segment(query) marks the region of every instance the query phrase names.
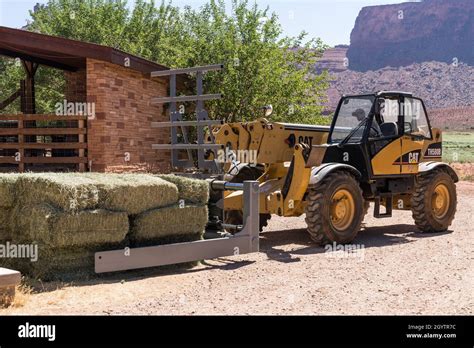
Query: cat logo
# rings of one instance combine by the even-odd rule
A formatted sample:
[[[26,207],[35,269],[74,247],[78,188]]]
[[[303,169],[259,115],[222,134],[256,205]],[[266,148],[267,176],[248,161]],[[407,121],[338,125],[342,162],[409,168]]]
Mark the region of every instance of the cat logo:
[[[403,165],[418,164],[420,159],[421,151],[422,150],[415,150],[417,151],[412,151],[404,154],[396,160],[393,164],[396,165]]]
[[[299,136],[298,139],[298,143],[303,143],[309,145],[311,148],[313,141],[313,137],[311,136]],[[290,135],[286,140],[285,138],[285,143],[289,145],[289,147],[293,147],[294,146],[296,142],[296,138],[295,134],[290,134]]]
[[[298,141],[300,143],[304,143],[310,146],[310,147],[312,146],[313,138],[312,136],[299,136]]]
[[[410,152],[408,155],[408,163],[413,164],[417,164],[419,161],[419,152]]]

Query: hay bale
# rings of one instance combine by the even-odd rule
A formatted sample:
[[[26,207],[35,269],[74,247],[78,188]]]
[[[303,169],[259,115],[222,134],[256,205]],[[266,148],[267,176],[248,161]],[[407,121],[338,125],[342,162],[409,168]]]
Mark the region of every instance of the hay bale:
[[[65,211],[76,211],[84,209],[92,209],[96,208],[99,202],[99,192],[96,183],[91,179],[80,174],[66,173],[27,173],[18,176],[16,188],[17,190],[17,204],[21,206],[38,203],[48,203]]]
[[[0,267],[5,267],[17,270],[24,275],[34,279],[40,279],[43,281],[55,281],[53,280],[68,281],[81,280],[98,278],[105,275],[95,273],[95,253],[100,251],[113,250],[119,250],[125,248],[125,244],[110,245],[112,244],[97,245],[92,247],[56,248],[52,248],[43,244],[38,244],[38,258],[36,262],[23,258],[0,259]],[[187,241],[199,239],[196,234],[191,236],[181,236],[173,238],[163,238],[159,239],[148,245],[154,245],[167,244],[171,242]],[[184,264],[155,267],[158,269],[167,269],[179,267],[191,267],[196,265],[196,262],[189,262]],[[121,273],[114,273],[115,277]],[[136,269],[131,272],[137,272]]]
[[[7,240],[11,237],[10,234],[10,223],[11,209],[4,208],[0,207],[0,242]]]
[[[208,220],[208,215],[207,206],[191,205],[181,208],[177,205],[174,206],[152,210],[143,213],[135,217],[133,221],[129,239],[134,242],[141,242],[149,240],[155,240],[159,238],[195,235],[201,238]]]
[[[44,203],[31,206],[18,207],[13,210],[11,222],[11,230],[16,232],[11,236],[17,241],[38,241],[53,247],[65,247],[95,245],[105,243],[118,243],[124,241],[129,229],[129,222],[127,214],[122,212],[111,212],[103,209],[91,210],[83,210],[76,213],[63,212],[50,205]]]
[[[176,185],[152,175],[142,174],[110,174],[86,173],[84,176],[94,181],[99,191],[99,204],[101,208],[116,211],[124,211],[131,215],[136,215],[148,210],[173,204],[178,201],[178,190]]]
[[[203,180],[193,179],[171,174],[166,174],[162,175],[158,175],[156,176],[172,183],[176,185],[178,189],[178,198],[183,200],[187,203],[203,204],[207,204],[209,200],[209,185],[207,181]]]
[[[111,250],[111,247],[97,246],[86,248],[52,248],[39,242],[38,247],[38,259],[34,261],[24,258],[13,258],[2,261],[4,265],[19,271],[23,274],[35,279],[48,280],[70,280],[87,278],[94,275],[94,254],[98,251]]]
[[[0,174],[0,208],[9,208],[13,207],[15,200],[15,193],[16,183],[18,178],[18,174]]]
[[[95,270],[94,266],[95,260],[95,252],[107,250],[106,249],[94,247],[93,249],[81,248],[40,248],[38,261],[29,263],[29,267],[22,273],[34,278],[49,281],[56,280],[69,281],[77,279],[85,279],[95,276]]]

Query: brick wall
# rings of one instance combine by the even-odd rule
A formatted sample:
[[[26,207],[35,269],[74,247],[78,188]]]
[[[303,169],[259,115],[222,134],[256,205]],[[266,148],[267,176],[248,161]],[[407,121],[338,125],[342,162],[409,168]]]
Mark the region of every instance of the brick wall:
[[[168,171],[170,164],[170,152],[154,150],[150,147],[154,143],[169,143],[169,130],[160,128],[156,129],[151,128],[151,121],[165,121],[169,119],[165,113],[162,105],[154,106],[149,103],[153,97],[166,96],[168,92],[166,79],[150,78],[146,75],[131,69],[110,63],[91,59],[87,59],[87,102],[95,102],[95,119],[88,121],[88,157],[92,164],[92,171],[118,172],[123,171]],[[125,161],[128,153],[130,161]]]
[[[86,82],[87,84],[86,77],[86,69],[80,69],[80,70],[73,72],[68,71],[64,71],[65,81],[66,82],[65,87],[65,99],[69,102],[85,102],[87,99]]]

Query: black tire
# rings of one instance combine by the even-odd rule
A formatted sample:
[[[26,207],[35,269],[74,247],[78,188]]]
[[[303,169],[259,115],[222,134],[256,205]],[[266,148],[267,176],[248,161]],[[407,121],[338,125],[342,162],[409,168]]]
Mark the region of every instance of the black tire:
[[[329,174],[323,179],[321,183],[309,189],[307,198],[306,217],[306,221],[311,239],[318,244],[322,245],[334,242],[343,244],[352,242],[356,236],[360,229],[362,220],[364,216],[366,204],[362,195],[362,191],[357,180],[349,172],[338,171]],[[346,222],[347,227],[342,229],[337,229],[333,223],[333,217],[331,212],[334,206],[332,203],[335,195],[340,192],[345,192],[352,197],[353,212]]]
[[[446,231],[451,224],[454,218],[457,206],[457,200],[456,187],[453,179],[444,169],[435,169],[423,175],[418,176],[414,194],[411,196],[412,215],[416,225],[420,231],[425,233]],[[438,208],[438,196],[443,196],[442,192],[446,192],[449,200],[443,208]]]
[[[247,180],[257,180],[263,173],[263,168],[258,166],[245,166],[240,169],[240,171],[229,180],[230,182],[241,183]],[[239,210],[232,210],[224,212],[224,221],[226,224],[243,225],[243,212]],[[259,231],[262,232],[264,227],[268,226],[268,220],[270,220],[271,216],[270,214],[260,214]]]

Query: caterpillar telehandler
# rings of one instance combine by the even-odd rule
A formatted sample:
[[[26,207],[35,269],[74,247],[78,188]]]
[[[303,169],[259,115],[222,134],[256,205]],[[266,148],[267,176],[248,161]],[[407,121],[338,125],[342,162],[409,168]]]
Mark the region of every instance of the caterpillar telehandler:
[[[338,105],[330,127],[271,122],[263,118],[252,122],[232,123],[214,126],[212,132],[216,143],[224,146],[235,155],[250,153],[248,157],[254,159],[254,163],[226,164],[226,179],[232,182],[242,182],[246,180],[258,180],[260,187],[260,228],[264,227],[273,214],[290,217],[305,214],[309,234],[314,241],[320,244],[331,242],[349,243],[356,237],[370,202],[375,202],[374,216],[378,218],[391,217],[393,209],[411,210],[415,223],[422,232],[445,231],[450,225],[456,212],[456,192],[455,183],[459,180],[454,170],[442,161],[442,138],[440,129],[431,128],[423,101],[406,92],[384,91],[371,94],[343,96]],[[242,192],[224,192],[223,206],[226,223],[241,224],[243,207]]]
[[[317,243],[349,243],[356,237],[370,202],[374,202],[374,216],[379,218],[390,217],[393,209],[411,210],[416,224],[422,232],[444,231],[451,225],[456,209],[456,183],[458,178],[454,170],[442,161],[442,138],[440,129],[431,128],[423,101],[409,93],[384,91],[370,94],[343,96],[338,105],[330,127],[272,122],[264,118],[249,122],[224,123],[219,120],[210,120],[203,101],[221,98],[221,94],[203,94],[203,74],[222,69],[222,64],[152,72],[151,77],[169,76],[170,97],[153,98],[152,104],[169,103],[170,122],[152,122],[152,128],[170,128],[171,143],[152,145],[155,150],[171,150],[172,167],[180,170],[179,174],[208,180],[211,189],[210,216],[204,240],[120,250],[104,251],[95,253],[95,269],[97,273],[118,271],[180,263],[259,251],[259,233],[273,214],[290,217],[305,214],[310,236]],[[197,95],[177,96],[177,74],[195,74]],[[195,120],[185,119],[178,109],[178,103],[196,101]],[[266,108],[266,117],[270,116],[271,108]],[[190,132],[189,127],[195,127],[195,132]]]

